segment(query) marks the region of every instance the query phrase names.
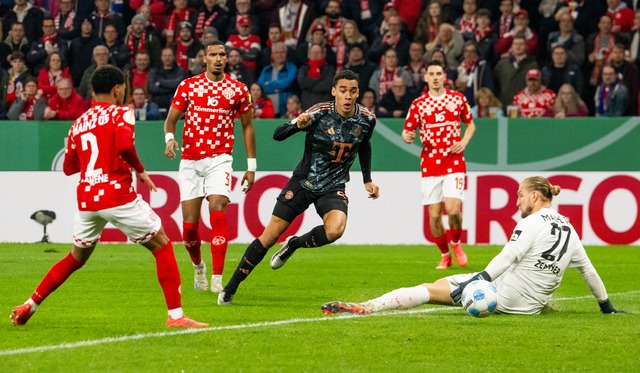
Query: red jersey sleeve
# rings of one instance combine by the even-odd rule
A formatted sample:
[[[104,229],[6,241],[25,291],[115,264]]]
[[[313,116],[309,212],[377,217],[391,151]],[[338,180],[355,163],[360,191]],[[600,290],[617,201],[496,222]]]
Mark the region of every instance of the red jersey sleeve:
[[[473,120],[473,116],[467,99],[466,96],[462,95],[462,100],[461,117],[461,121],[465,123],[469,123]]]
[[[188,106],[189,102],[187,91],[187,85],[186,80],[183,80],[178,86],[175,93],[171,103],[171,107],[181,111],[185,111]]]
[[[79,158],[78,154],[76,150],[76,144],[75,144],[71,129],[70,130],[67,138],[67,142],[65,152],[65,156],[63,164],[63,170],[66,176],[74,174],[81,171],[80,165]]]
[[[240,114],[244,114],[253,108],[252,107],[251,105],[252,101],[251,96],[248,89],[246,85],[242,85],[241,92],[242,97],[240,99],[238,103],[238,111]]]
[[[116,149],[124,161],[139,173],[144,172],[144,168],[138,157],[134,142],[134,135],[135,115],[132,109],[128,109],[122,113],[120,118],[115,118],[117,124],[115,141],[116,139]]]
[[[419,99],[415,99],[412,103],[406,116],[404,125],[404,129],[408,131],[412,131],[416,130],[419,126],[420,122],[420,117],[419,108],[417,104]]]

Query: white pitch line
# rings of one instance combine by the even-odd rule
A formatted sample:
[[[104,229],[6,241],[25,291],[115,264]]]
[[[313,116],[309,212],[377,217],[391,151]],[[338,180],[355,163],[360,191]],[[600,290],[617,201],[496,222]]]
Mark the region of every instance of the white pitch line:
[[[329,317],[313,318],[297,318],[275,321],[201,328],[187,329],[155,333],[148,333],[106,338],[53,345],[6,350],[0,350],[0,356],[7,356],[66,349],[73,349],[83,347],[145,339],[187,334],[191,334],[215,331],[257,328],[302,323],[329,321],[346,319],[358,317],[379,317],[412,314],[422,314],[460,309],[459,307],[439,307],[433,308],[406,310],[399,310],[377,313],[366,316],[356,315],[341,315]],[[586,299],[593,299],[593,295],[567,298],[551,298],[555,301],[560,301]],[[631,295],[640,293],[640,291],[632,291],[630,292],[611,294],[617,297]]]

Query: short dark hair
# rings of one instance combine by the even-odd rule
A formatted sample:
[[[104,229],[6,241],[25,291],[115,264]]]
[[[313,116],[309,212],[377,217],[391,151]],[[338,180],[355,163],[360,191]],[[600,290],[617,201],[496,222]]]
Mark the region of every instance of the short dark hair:
[[[25,56],[23,52],[19,51],[13,51],[9,56],[9,61],[20,60],[25,61]]]
[[[205,51],[207,50],[209,46],[218,45],[225,47],[225,43],[222,41],[217,39],[212,41],[203,47]]]
[[[110,93],[113,88],[117,85],[124,84],[125,80],[124,75],[120,69],[114,66],[110,65],[105,65],[107,66],[98,67],[94,72],[91,77],[91,86],[95,94],[106,94]]]
[[[445,65],[442,61],[438,60],[432,60],[427,63],[427,68],[431,66],[438,66],[445,70]]]
[[[485,8],[479,8],[476,13],[476,17],[481,17],[483,16],[488,18],[491,19],[492,15],[491,11],[489,9]]]
[[[341,70],[341,71],[337,73],[334,77],[333,82],[333,87],[336,87],[339,80],[343,79],[350,80],[354,80],[359,83],[358,75],[354,72],[350,70]]]

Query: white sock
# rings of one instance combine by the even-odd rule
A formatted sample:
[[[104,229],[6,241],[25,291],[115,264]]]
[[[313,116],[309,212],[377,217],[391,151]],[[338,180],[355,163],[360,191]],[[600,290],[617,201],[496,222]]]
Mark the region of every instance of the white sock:
[[[379,297],[363,303],[364,306],[375,312],[390,309],[406,309],[415,307],[427,303],[430,299],[429,291],[423,286],[420,285],[409,288],[401,288],[394,290]]]
[[[24,303],[26,304],[30,304],[31,306],[31,308],[30,313],[34,313],[37,309],[38,308],[38,304],[30,298]]]
[[[183,310],[180,306],[180,308],[176,308],[174,309],[168,310],[168,315],[173,319],[179,319],[184,316]]]

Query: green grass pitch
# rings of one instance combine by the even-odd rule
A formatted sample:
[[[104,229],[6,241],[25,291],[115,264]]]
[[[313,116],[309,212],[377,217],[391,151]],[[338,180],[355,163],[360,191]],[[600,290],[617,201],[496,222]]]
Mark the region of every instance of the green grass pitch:
[[[364,301],[396,288],[432,281],[445,275],[481,270],[501,248],[493,246],[468,246],[469,264],[467,268],[453,267],[445,272],[434,269],[440,257],[434,246],[356,246],[332,245],[318,249],[301,249],[281,270],[273,271],[267,263],[275,248],[241,286],[231,307],[218,307],[214,293],[193,291],[192,270],[184,246],[176,245],[175,250],[182,276],[183,307],[188,316],[211,325],[209,329],[187,331],[165,328],[166,310],[151,254],[139,245],[99,245],[88,263],[42,304],[27,326],[14,327],[8,317],[13,307],[25,301],[47,270],[70,250],[66,244],[0,244],[0,349],[0,371],[78,372],[93,371],[126,372],[309,372],[332,371],[355,372],[451,372],[491,371],[496,372],[637,372],[640,360],[640,247],[609,246],[587,248],[589,256],[602,277],[614,305],[629,312],[621,315],[603,315],[577,271],[569,269],[548,310],[540,316],[516,316],[496,315],[483,319],[471,318],[459,308],[426,305],[409,311],[398,311],[362,317],[323,316],[319,307],[325,302],[335,300]],[[225,284],[246,246],[231,245],[226,259]],[[208,244],[203,246],[204,259],[209,262]]]

